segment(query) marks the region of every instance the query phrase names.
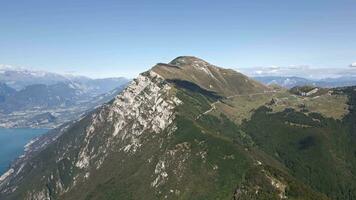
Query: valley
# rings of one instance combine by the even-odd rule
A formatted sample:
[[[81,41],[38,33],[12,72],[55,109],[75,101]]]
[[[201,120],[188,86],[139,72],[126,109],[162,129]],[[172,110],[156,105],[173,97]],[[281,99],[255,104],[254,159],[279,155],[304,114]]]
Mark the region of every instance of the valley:
[[[9,113],[0,113],[0,127],[7,128],[55,128],[63,124],[74,120],[90,111],[96,107],[101,105],[109,101],[122,90],[124,86],[119,87],[108,93],[100,95],[93,97],[89,97],[85,100],[76,101],[71,105],[60,105],[48,107],[34,107],[11,112]]]
[[[6,67],[0,70],[0,127],[7,128],[54,128],[66,123],[74,120],[98,106],[109,101],[113,98],[125,88],[129,81],[128,79],[122,78],[91,79],[83,76],[66,76],[49,72],[37,71],[32,71],[20,68]]]

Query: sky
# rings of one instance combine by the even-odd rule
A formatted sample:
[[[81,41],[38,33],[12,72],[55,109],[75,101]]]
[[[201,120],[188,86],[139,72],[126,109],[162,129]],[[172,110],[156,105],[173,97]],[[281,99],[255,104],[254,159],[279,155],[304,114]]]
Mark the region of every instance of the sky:
[[[193,55],[219,66],[230,68],[252,68],[264,66],[270,67],[309,66],[316,68],[346,68],[356,61],[356,0],[300,0],[296,1],[276,0],[251,0],[247,1],[233,0],[210,1],[206,0],[130,0],[126,1],[118,0],[63,0],[59,1],[37,0],[0,0],[0,63],[54,72],[80,74],[92,77],[108,77],[119,76],[134,77],[139,73],[148,69],[158,62],[168,62],[178,56],[185,55]]]

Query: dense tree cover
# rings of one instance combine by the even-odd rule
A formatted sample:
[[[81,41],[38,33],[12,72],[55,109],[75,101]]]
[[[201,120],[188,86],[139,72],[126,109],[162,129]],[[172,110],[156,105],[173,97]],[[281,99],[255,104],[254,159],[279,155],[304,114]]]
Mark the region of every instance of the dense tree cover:
[[[288,168],[288,172],[294,177],[310,187],[327,195],[332,199],[356,199],[356,150],[355,146],[356,130],[356,114],[355,110],[356,100],[356,93],[354,88],[343,88],[335,91],[339,93],[346,93],[349,97],[349,113],[345,116],[343,120],[336,120],[332,118],[326,118],[317,113],[308,114],[295,111],[291,109],[287,109],[282,112],[273,113],[266,107],[262,107],[256,110],[251,119],[243,124],[243,130],[250,135],[259,148],[279,161]]]

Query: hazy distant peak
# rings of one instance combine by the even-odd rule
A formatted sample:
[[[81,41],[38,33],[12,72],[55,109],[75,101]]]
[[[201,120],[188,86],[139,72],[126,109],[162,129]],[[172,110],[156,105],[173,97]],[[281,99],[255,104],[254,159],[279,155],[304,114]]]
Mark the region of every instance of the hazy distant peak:
[[[1,71],[6,70],[26,70],[24,68],[16,66],[5,64],[0,64],[0,69]]]
[[[0,71],[4,73],[7,72],[14,72],[19,73],[26,74],[39,77],[50,75],[63,76],[55,73],[54,73],[41,70],[37,70],[29,69],[22,67],[5,64],[0,64]]]
[[[309,79],[318,80],[328,78],[337,78],[345,76],[356,76],[356,71],[350,63],[350,67],[328,68],[324,68],[310,67],[305,65],[293,66],[275,68],[267,67],[259,67],[243,68],[239,68],[239,71],[251,77],[277,76],[280,77],[290,77],[292,76],[305,78]],[[356,62],[355,65],[356,68]]]

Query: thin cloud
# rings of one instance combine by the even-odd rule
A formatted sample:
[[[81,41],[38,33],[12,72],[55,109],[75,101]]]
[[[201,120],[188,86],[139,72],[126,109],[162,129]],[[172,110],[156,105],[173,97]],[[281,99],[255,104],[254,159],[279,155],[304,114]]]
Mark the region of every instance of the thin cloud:
[[[306,70],[310,68],[310,66],[308,65],[291,65],[287,67],[288,69],[295,70]]]
[[[355,62],[351,64],[350,63],[350,67],[356,67],[356,62]]]
[[[267,69],[274,70],[280,69],[280,67],[278,66],[273,65],[268,67],[267,68]]]
[[[269,67],[260,67],[244,68],[240,68],[239,71],[249,76],[275,76],[288,77],[293,76],[306,78],[313,79],[334,78],[345,77],[356,77],[356,63],[354,63],[353,68],[315,68],[305,65],[298,65],[293,66],[281,67],[278,69],[272,69]]]

